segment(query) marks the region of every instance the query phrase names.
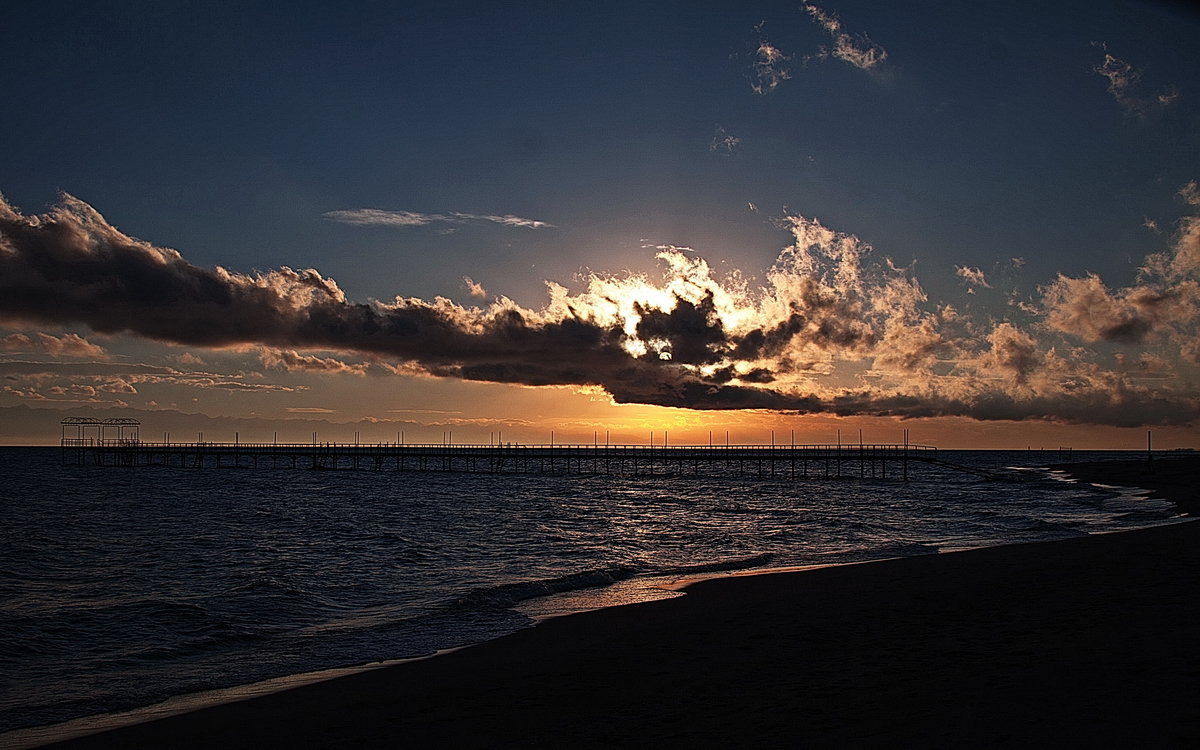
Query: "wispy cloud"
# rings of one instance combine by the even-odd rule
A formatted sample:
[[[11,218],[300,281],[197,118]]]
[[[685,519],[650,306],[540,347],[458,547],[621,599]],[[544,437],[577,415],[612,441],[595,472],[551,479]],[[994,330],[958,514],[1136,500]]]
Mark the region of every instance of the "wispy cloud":
[[[741,139],[728,132],[726,129],[718,125],[709,145],[709,151],[731,154],[740,146]]]
[[[109,358],[103,348],[90,342],[76,334],[70,333],[58,337],[45,333],[37,332],[30,335],[23,333],[14,333],[0,338],[0,352],[40,353],[55,357],[89,358],[101,360]]]
[[[232,379],[228,376],[218,376],[214,377],[193,377],[177,379],[171,382],[190,387],[246,392],[298,392],[307,390],[307,386],[297,386],[256,382],[248,382]]]
[[[49,214],[28,218],[0,201],[0,315],[58,325],[84,324],[101,333],[125,332],[191,347],[262,346],[264,361],[285,368],[353,373],[355,365],[302,351],[354,353],[393,372],[537,386],[570,385],[603,389],[614,401],[700,409],[754,409],[909,417],[962,416],[978,419],[1045,419],[1115,425],[1190,424],[1200,420],[1200,384],[1192,361],[1200,357],[1200,188],[1188,185],[1180,193],[1199,215],[1182,224],[1169,249],[1148,258],[1136,285],[1113,289],[1096,276],[1058,277],[1008,319],[976,318],[930,300],[910,269],[875,259],[871,245],[803,215],[782,218],[792,240],[759,283],[740,274],[719,275],[699,254],[668,246],[658,250],[662,275],[588,276],[579,292],[551,283],[548,303],[535,310],[501,297],[484,307],[464,306],[447,299],[355,303],[319,271],[283,268],[253,275],[194,266],[176,252],[133,239],[112,227],[89,205],[67,195]],[[244,378],[169,371],[131,373],[114,369],[104,383],[134,387],[158,378],[234,390],[301,390]],[[39,388],[69,383],[21,380],[8,387],[47,395]],[[1127,366],[1129,361],[1156,362],[1156,378],[1144,378]],[[99,388],[100,383],[77,378],[71,382]],[[967,280],[981,271],[964,266]],[[16,363],[0,361],[0,372]]]
[[[533,229],[554,228],[553,224],[539,220],[529,219],[509,214],[502,215],[476,214],[461,212],[433,213],[423,213],[401,210],[386,210],[370,208],[329,211],[323,214],[326,219],[345,224],[368,226],[413,227],[434,224],[445,224],[458,225],[472,223],[492,223],[504,226]]]
[[[171,367],[141,363],[104,361],[78,362],[14,360],[0,360],[0,376],[11,384],[4,390],[23,399],[69,401],[75,403],[113,403],[112,394],[136,394],[141,385],[168,385],[196,389],[210,389],[246,392],[294,392],[306,390],[306,386],[298,386],[258,382],[259,373],[224,374],[181,370]]]
[[[1102,62],[1094,66],[1093,70],[1108,81],[1108,92],[1127,114],[1139,117],[1145,117],[1157,110],[1167,107],[1174,103],[1179,96],[1179,90],[1172,86],[1165,87],[1155,94],[1145,92],[1141,79],[1141,73],[1128,63],[1112,55],[1109,51],[1106,43],[1100,42],[1091,43],[1104,52],[1104,58]]]
[[[973,287],[977,287],[991,288],[991,284],[987,281],[985,273],[981,269],[964,266],[955,266],[955,273],[967,283],[969,292],[974,293]]]
[[[488,295],[486,289],[480,284],[468,276],[464,276],[463,281],[470,296],[481,299],[485,299]]]
[[[269,348],[262,348],[259,353],[260,359],[265,367],[295,372],[305,372],[323,374],[344,374],[365,375],[369,366],[367,363],[360,363],[350,364],[335,358],[301,354],[292,350],[284,350]]]
[[[139,363],[34,361],[24,360],[0,360],[0,375],[16,375],[25,376],[50,374],[76,378],[83,376],[105,376],[122,375],[127,377],[133,375],[151,377],[170,377],[181,376],[185,374],[173,368]]]
[[[841,22],[836,14],[825,11],[813,4],[805,2],[802,6],[816,24],[825,30],[830,36],[833,42],[832,49],[822,48],[821,57],[831,56],[850,64],[862,70],[870,71],[878,67],[887,59],[888,53],[884,48],[873,42],[864,34],[851,34],[845,31]]]
[[[760,38],[758,46],[754,54],[754,60],[752,65],[753,75],[751,87],[755,94],[765,95],[775,90],[781,82],[790,79],[791,75],[788,65],[790,58],[764,38]],[[763,24],[756,25],[756,30],[761,36]]]

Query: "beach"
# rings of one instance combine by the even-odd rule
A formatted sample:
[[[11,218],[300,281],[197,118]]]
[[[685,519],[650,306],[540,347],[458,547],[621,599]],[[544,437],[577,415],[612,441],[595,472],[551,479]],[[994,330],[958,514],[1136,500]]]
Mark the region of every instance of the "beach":
[[[1200,572],[1200,526],[1188,522],[1135,531],[776,574],[730,576],[693,583],[682,597],[560,617],[501,638],[433,658],[370,671],[57,744],[69,748],[254,747],[336,747],[777,746],[1193,746],[1200,737],[1200,659],[1195,648]],[[1070,471],[1083,480],[1153,488],[1194,513],[1197,461],[1157,461],[1149,472],[1144,461],[1071,466]]]

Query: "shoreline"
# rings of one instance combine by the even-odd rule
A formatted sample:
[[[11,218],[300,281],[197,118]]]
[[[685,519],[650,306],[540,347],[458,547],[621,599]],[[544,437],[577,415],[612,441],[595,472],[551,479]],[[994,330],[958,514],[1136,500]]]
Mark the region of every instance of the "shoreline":
[[[1200,514],[1200,456],[1190,453],[1179,455],[1160,455],[1149,458],[1088,461],[1073,463],[1048,463],[1047,468],[1054,471],[1061,471],[1079,481],[1121,487],[1133,487],[1148,491],[1147,497],[1171,500],[1182,512],[1192,515]]]
[[[1067,569],[1076,583],[1073,598],[1058,580],[1061,597],[1100,614],[1133,589],[1144,599],[1134,610],[1146,620],[1155,603],[1146,585],[1132,586],[1127,559],[1150,561],[1196,583],[1200,527],[1188,522],[1119,533],[784,572],[725,575],[687,583],[688,596],[548,618],[532,628],[431,659],[405,660],[400,665],[355,667],[351,675],[67,741],[60,747],[246,747],[279,744],[381,747],[404,741],[462,746],[596,744],[639,745],[682,738],[691,743],[808,739],[819,742],[895,741],[896,736],[930,741],[932,728],[912,718],[929,712],[896,684],[927,690],[947,681],[959,684],[954,694],[937,693],[957,706],[961,695],[975,695],[972,721],[954,710],[937,721],[959,727],[944,737],[992,744],[1023,736],[996,712],[1010,704],[1016,717],[1033,709],[996,676],[1008,671],[1045,681],[1085,668],[1092,678],[1074,685],[1087,692],[1102,684],[1095,667],[1115,657],[1098,650],[1057,670],[1038,666],[1030,655],[1070,645],[1068,623],[1046,622],[1020,603],[1045,582],[1035,571]],[[1016,649],[1009,639],[996,640],[976,611],[1014,609],[1028,622],[1013,634],[1029,647]],[[1125,482],[1113,481],[1114,462],[1103,462],[1103,474],[1069,465],[1053,465],[1079,479],[1155,490],[1134,467],[1125,466]],[[1135,660],[1123,671],[1152,672],[1164,684],[1162,646]],[[1184,510],[1195,512],[1195,491],[1184,482],[1164,481],[1166,495]],[[1165,622],[1195,621],[1196,605],[1177,602],[1154,616]],[[1183,736],[1200,738],[1198,711],[1188,703],[1170,712],[1189,727]],[[941,612],[947,603],[926,589],[943,587],[955,581],[947,598],[974,601],[974,609]],[[976,665],[977,676],[992,675],[984,691],[963,683],[962,659]],[[1064,723],[1111,744],[1112,730],[1086,729],[1081,721]],[[1086,714],[1091,723],[1124,713],[1110,706]],[[1161,480],[1176,469],[1194,478],[1195,460],[1148,477]],[[1194,691],[1199,668],[1174,676]],[[933,653],[925,663],[915,663],[909,651],[922,646]],[[1130,635],[1106,620],[1113,646]],[[889,616],[901,648],[879,629]],[[921,594],[911,601],[896,601],[896,590]],[[795,661],[796,672],[781,675],[779,664]],[[867,635],[874,648],[848,648]],[[683,690],[688,699],[671,698],[669,685]],[[1141,685],[1142,695],[1161,695],[1163,690]],[[860,704],[869,698],[873,713],[864,716]],[[963,633],[941,633],[947,621]],[[741,691],[729,693],[730,681],[742,683]],[[638,710],[656,704],[665,714]],[[1180,588],[1172,579],[1163,595]],[[797,636],[810,646],[797,651]],[[990,641],[997,654],[980,648]],[[1196,663],[1176,654],[1176,662]]]

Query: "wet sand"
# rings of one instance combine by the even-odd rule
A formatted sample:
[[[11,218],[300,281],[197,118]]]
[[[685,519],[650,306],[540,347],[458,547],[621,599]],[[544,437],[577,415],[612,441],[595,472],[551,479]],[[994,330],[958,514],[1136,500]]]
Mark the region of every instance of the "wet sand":
[[[61,748],[441,747],[688,746],[1004,746],[1193,747],[1200,741],[1200,660],[1194,632],[1200,620],[1200,525],[1191,522],[1139,531],[789,573],[721,578],[693,584],[685,597],[562,617],[503,638],[435,658],[368,672],[71,741]],[[1145,486],[1161,481],[1170,497],[1195,509],[1197,461],[1191,460],[1144,475],[1135,461],[1095,479],[1083,465],[1074,469],[1089,480]]]

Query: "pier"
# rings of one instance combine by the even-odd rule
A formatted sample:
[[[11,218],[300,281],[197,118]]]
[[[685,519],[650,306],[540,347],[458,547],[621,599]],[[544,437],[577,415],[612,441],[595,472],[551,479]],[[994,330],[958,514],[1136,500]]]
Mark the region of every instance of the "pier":
[[[225,442],[154,442],[141,440],[137,420],[98,420],[74,417],[62,421],[61,451],[63,464],[127,467],[154,466],[196,469],[287,469],[512,474],[662,476],[726,476],[789,479],[857,477],[908,479],[909,462],[942,464],[935,447],[915,444],[813,444],[729,445],[533,444],[506,443],[492,444],[331,443]]]

